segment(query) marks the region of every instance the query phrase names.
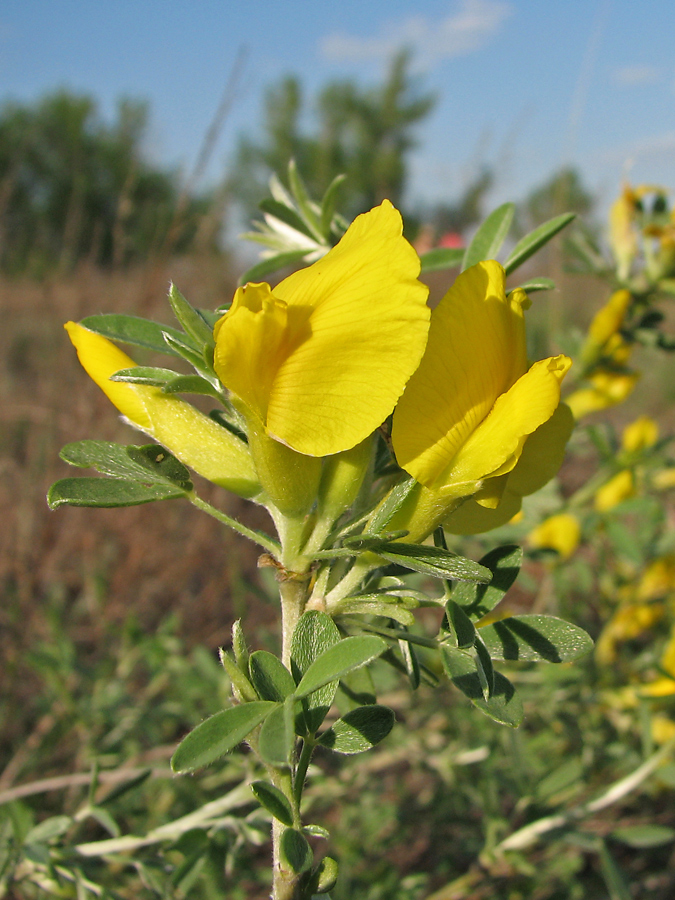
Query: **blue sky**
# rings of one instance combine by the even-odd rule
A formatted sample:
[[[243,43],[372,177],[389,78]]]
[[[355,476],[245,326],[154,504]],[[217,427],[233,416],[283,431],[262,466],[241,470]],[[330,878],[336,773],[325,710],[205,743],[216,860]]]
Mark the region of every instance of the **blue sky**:
[[[0,7],[0,99],[31,100],[60,86],[96,95],[104,113],[110,115],[117,97],[124,94],[149,100],[153,115],[147,150],[159,161],[190,169],[241,49],[247,52],[238,74],[237,95],[207,175],[212,179],[224,170],[240,132],[255,133],[260,121],[263,89],[291,71],[300,77],[310,99],[328,78],[355,77],[365,85],[378,82],[392,53],[403,44],[412,49],[421,86],[438,92],[438,105],[419,131],[420,144],[411,161],[410,199],[429,200],[455,198],[466,178],[483,162],[495,164],[497,179],[491,202],[520,198],[562,164],[574,163],[606,205],[627,173],[634,182],[655,182],[675,187],[675,5],[671,0],[460,0],[342,0],[338,3],[295,0],[4,0]]]

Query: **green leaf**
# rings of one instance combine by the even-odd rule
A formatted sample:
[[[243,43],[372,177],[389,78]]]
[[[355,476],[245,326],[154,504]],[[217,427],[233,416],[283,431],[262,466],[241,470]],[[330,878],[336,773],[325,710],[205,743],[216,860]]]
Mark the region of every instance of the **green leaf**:
[[[80,324],[86,328],[109,339],[172,355],[180,355],[168,345],[164,337],[165,333],[179,340],[182,336],[179,330],[139,317],[121,314],[102,314],[87,317],[81,320]]]
[[[395,716],[393,711],[387,707],[378,705],[368,705],[352,710],[339,719],[326,731],[320,737],[318,743],[338,753],[350,755],[367,751],[383,740],[390,732],[395,722]]]
[[[216,388],[206,379],[196,374],[190,375],[178,375],[166,383],[162,387],[162,391],[167,394],[186,393],[210,396],[222,401],[222,396]]]
[[[544,661],[558,663],[576,659],[590,651],[594,644],[589,635],[581,628],[556,617],[539,615],[519,615],[503,619],[479,628],[478,632],[493,659],[506,660]]]
[[[462,262],[462,272],[482,260],[495,259],[505,239],[511,225],[515,210],[515,204],[508,202],[493,211],[479,227],[470,244],[466,249]]]
[[[177,372],[164,368],[145,366],[135,366],[135,367],[119,370],[110,377],[111,381],[162,387],[173,379],[179,376]]]
[[[476,638],[476,630],[471,620],[464,611],[454,600],[450,599],[446,605],[446,609],[447,621],[454,631],[458,648],[465,649],[473,646]]]
[[[611,837],[636,849],[641,849],[661,846],[675,841],[675,829],[667,826],[646,823],[646,824],[617,828],[611,832]]]
[[[177,337],[167,333],[165,339],[167,346],[174,350],[176,354],[183,358],[199,372],[203,374],[207,373],[211,374],[211,371],[200,348],[195,347],[193,344],[185,339],[185,335],[181,334]]]
[[[193,487],[189,471],[179,460],[163,447],[157,444],[139,446],[131,445],[126,448],[129,458],[140,467],[150,473],[157,483],[169,483],[178,487],[187,492],[192,491]]]
[[[302,179],[298,171],[295,160],[291,158],[288,168],[289,181],[291,189],[303,219],[313,236],[319,241],[323,240],[320,221],[315,210],[315,206],[312,202]]]
[[[513,249],[506,260],[504,266],[507,275],[513,272],[571,222],[575,217],[575,213],[564,213],[553,218],[534,229],[522,238]]]
[[[535,277],[518,286],[528,294],[539,291],[554,290],[555,288],[555,284],[552,279],[544,277]]]
[[[261,728],[258,741],[258,750],[263,760],[267,763],[274,766],[288,766],[295,742],[295,737],[293,701],[292,697],[288,707],[282,704],[277,704],[276,708],[267,716]]]
[[[31,829],[26,835],[24,840],[26,844],[37,843],[46,843],[62,835],[75,823],[72,817],[64,815],[59,815],[47,818]]]
[[[495,680],[495,671],[488,650],[480,637],[476,635],[474,645],[476,669],[483,693],[483,697],[486,701],[494,694]]]
[[[259,803],[275,818],[285,825],[289,826],[293,826],[293,813],[291,805],[284,793],[272,784],[266,781],[255,781],[250,785],[251,789]]]
[[[347,176],[344,174],[338,174],[332,181],[328,187],[321,201],[321,231],[326,241],[330,239],[337,196],[337,192],[341,184],[345,181]]]
[[[271,198],[265,198],[259,203],[259,207],[263,212],[273,216],[298,232],[314,240],[315,236],[309,227],[295,210],[278,201]]]
[[[343,714],[359,706],[376,704],[377,700],[376,694],[371,672],[368,668],[361,668],[346,675],[339,681],[339,689],[336,700],[338,707]]]
[[[191,305],[172,282],[169,292],[169,301],[176,317],[186,333],[194,340],[197,346],[216,347],[212,329],[198,310]]]
[[[421,268],[421,273],[442,270],[458,267],[461,265],[465,252],[465,248],[435,248],[425,253],[420,256]]]
[[[624,875],[611,854],[604,840],[599,839],[599,855],[601,866],[601,871],[607,888],[609,892],[610,900],[632,900],[633,895]]]
[[[137,481],[115,478],[84,477],[82,478],[68,478],[57,481],[50,488],[47,495],[48,507],[53,510],[65,505],[80,507],[89,507],[112,508],[138,505],[155,501],[172,499],[186,496],[185,491],[169,484],[153,484],[143,485]]]
[[[127,451],[127,446],[105,441],[84,440],[64,445],[60,452],[60,457],[69,464],[82,468],[93,468],[103,474],[121,478],[142,478],[145,482],[153,480],[149,477],[145,468],[132,461]]]
[[[462,583],[454,585],[452,593],[452,599],[461,606],[470,618],[474,620],[481,618],[493,609],[500,601],[515,581],[519,573],[522,562],[522,548],[516,545],[507,545],[493,549],[480,560],[480,565],[492,572],[492,580],[487,584],[477,584]]]
[[[295,691],[295,682],[290,672],[276,656],[263,650],[253,652],[249,659],[249,671],[251,682],[262,699],[281,703]]]
[[[299,874],[310,869],[313,861],[313,856],[312,851],[305,837],[300,831],[290,828],[286,828],[282,835],[280,845],[282,863],[286,863],[292,871]]]
[[[389,596],[382,594],[371,594],[348,597],[336,604],[333,615],[372,615],[390,618],[404,625],[412,625],[415,620],[413,614],[407,606],[406,599],[398,596]],[[418,606],[417,601],[412,601],[413,608]]]
[[[484,696],[483,686],[479,677],[475,657],[464,651],[441,645],[441,658],[448,677],[471,701],[477,708],[496,721],[514,727],[521,723],[523,716],[522,704],[512,684],[499,672],[494,672],[494,686],[492,694],[487,701]]]
[[[318,895],[324,896],[336,885],[338,874],[338,864],[336,860],[330,857],[324,857],[320,862],[312,876],[310,889],[314,897]]]
[[[471,560],[456,555],[441,548],[425,545],[410,544],[396,541],[385,545],[376,549],[376,554],[391,562],[416,572],[438,578],[486,583],[490,581],[491,573],[487,568]]]
[[[377,509],[369,525],[369,531],[373,533],[378,533],[382,531],[400,508],[408,495],[415,486],[417,482],[412,478],[407,478],[394,486]]]
[[[198,768],[208,765],[233,749],[274,710],[279,708],[277,704],[266,701],[254,701],[229,708],[218,713],[205,720],[186,736],[176,749],[171,760],[172,770],[177,773],[191,772]]]
[[[302,261],[310,251],[306,249],[301,250],[285,251],[266,258],[256,264],[243,273],[238,282],[239,287],[249,282],[255,282],[261,280],[265,276],[288,266],[292,266]]]
[[[398,639],[399,647],[408,676],[412,690],[415,690],[419,687],[421,670],[417,650],[411,642],[403,639]]]
[[[314,610],[304,613],[294,631],[291,644],[291,670],[297,684],[320,654],[340,641],[340,633],[332,618],[323,612]],[[332,704],[338,687],[338,680],[328,684],[302,701],[304,719],[307,733],[314,734],[321,724]]]
[[[336,680],[351,671],[369,663],[387,649],[387,644],[382,638],[372,635],[359,635],[346,638],[319,655],[306,671],[296,689],[296,696],[301,698]]]

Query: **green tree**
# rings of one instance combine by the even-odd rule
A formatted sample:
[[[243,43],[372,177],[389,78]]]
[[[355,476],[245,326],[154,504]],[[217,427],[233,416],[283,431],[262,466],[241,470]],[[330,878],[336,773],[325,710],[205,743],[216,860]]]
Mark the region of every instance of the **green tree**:
[[[420,92],[417,82],[410,74],[410,58],[408,52],[400,52],[392,61],[383,84],[365,90],[350,79],[327,84],[316,99],[312,128],[305,132],[302,127],[304,100],[299,80],[291,76],[269,90],[265,100],[263,141],[257,142],[247,137],[241,138],[230,182],[233,195],[241,202],[248,216],[254,213],[256,205],[267,193],[267,182],[272,172],[284,173],[293,157],[313,196],[320,196],[337,174],[344,173],[348,176],[342,190],[340,207],[349,217],[370,208],[386,197],[400,205],[406,181],[406,157],[415,144],[414,129],[430,112],[435,102],[434,94]]]
[[[182,215],[180,230],[174,227],[179,192],[176,175],[151,165],[144,157],[142,146],[148,118],[147,105],[136,101],[120,100],[112,125],[101,121],[93,98],[59,91],[32,105],[6,103],[0,112],[0,267],[11,272],[29,271],[38,274],[55,267],[66,269],[84,256],[102,264],[129,262],[147,256],[152,250],[163,246],[170,228],[177,233],[171,250],[186,249],[194,236],[206,198],[190,200]]]

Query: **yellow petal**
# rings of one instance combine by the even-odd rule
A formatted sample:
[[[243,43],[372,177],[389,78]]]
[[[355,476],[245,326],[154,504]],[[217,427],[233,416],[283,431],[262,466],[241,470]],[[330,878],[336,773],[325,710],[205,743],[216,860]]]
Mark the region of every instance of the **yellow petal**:
[[[245,403],[261,422],[266,423],[268,405],[274,379],[279,368],[289,351],[288,318],[287,305],[272,293],[268,284],[249,283],[236,291],[231,308],[216,325],[214,332],[217,343],[215,354],[215,368],[222,382]]]
[[[631,471],[627,469],[618,473],[599,489],[596,492],[594,500],[594,508],[600,512],[605,512],[627,499],[635,495],[634,479]]]
[[[109,380],[111,375],[123,369],[136,367],[136,363],[115,345],[105,338],[71,321],[64,326],[76,350],[81,364],[92,379],[124,416],[143,430],[148,430],[151,426],[150,419],[138,391],[138,386],[122,382],[113,382]]]
[[[624,430],[622,436],[622,443],[623,449],[629,452],[639,452],[649,448],[657,442],[659,434],[659,428],[657,423],[648,416],[643,415],[627,426]]]
[[[465,443],[487,416],[499,396],[510,389],[526,370],[525,332],[521,291],[506,298],[504,287],[505,276],[502,268],[496,261],[486,261],[473,266],[460,275],[432,314],[427,348],[421,364],[411,379],[395,411],[392,437],[398,463],[424,485],[434,486]]]
[[[441,476],[443,486],[469,484],[487,477],[511,471],[520,457],[526,438],[551,417],[560,403],[560,383],[572,363],[569,358],[562,355],[534,363],[530,370],[517,381],[510,390],[498,398],[488,416],[469,437]]]
[[[555,549],[563,559],[570,557],[577,547],[581,536],[581,529],[580,524],[576,517],[568,513],[561,513],[545,520],[528,534],[528,540],[533,547]]]
[[[622,289],[614,293],[607,302],[595,315],[589,328],[589,338],[598,345],[604,345],[614,333],[618,331],[621,327],[632,298],[629,291]]]
[[[534,493],[539,490],[555,476],[562,465],[566,446],[574,427],[574,418],[568,406],[561,402],[552,416],[527,438],[518,462],[510,474],[507,489],[523,497]]]
[[[244,443],[215,422],[181,399],[163,393],[159,388],[110,381],[110,376],[121,369],[135,367],[136,363],[107,339],[72,321],[65,326],[84,369],[124,416],[163,445],[185,464],[207,479],[245,497],[253,497],[261,491],[247,448]]]
[[[586,415],[608,408],[624,401],[634,389],[636,384],[640,377],[638,373],[618,373],[606,371],[599,371],[591,377],[592,387],[579,389],[566,397],[565,402],[570,408],[576,420]]]
[[[357,218],[337,246],[319,261],[283,280],[272,292],[277,303],[285,304],[286,324],[269,326],[274,335],[269,353],[258,346],[265,329],[261,326],[256,336],[242,342],[243,327],[232,329],[237,310],[226,313],[217,330],[216,369],[224,384],[237,393],[233,373],[241,359],[241,367],[252,371],[251,356],[255,356],[261,387],[255,400],[255,409],[270,435],[307,456],[325,456],[348,449],[365,439],[390,414],[407,381],[422,357],[427,338],[429,311],[425,301],[429,290],[416,279],[421,266],[414,250],[402,236],[402,218],[387,200],[382,205]]]
[[[493,509],[482,506],[473,499],[467,499],[462,505],[443,520],[443,525],[450,533],[461,535],[481,534],[504,525],[520,512],[522,498],[518,495],[506,490],[498,506]]]

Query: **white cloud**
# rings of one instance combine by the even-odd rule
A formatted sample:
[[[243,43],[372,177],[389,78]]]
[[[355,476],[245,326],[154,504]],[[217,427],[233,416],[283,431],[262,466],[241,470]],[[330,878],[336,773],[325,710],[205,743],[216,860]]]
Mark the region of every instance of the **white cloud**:
[[[652,66],[644,64],[626,66],[613,71],[613,80],[618,84],[625,87],[640,86],[654,84],[659,80],[660,76],[658,69]]]
[[[421,54],[421,61],[426,65],[445,59],[466,55],[480,49],[499,31],[502,24],[513,12],[513,6],[505,0],[458,0],[454,11],[439,21],[423,16],[417,16],[385,25],[379,35],[367,38],[340,33],[333,33],[322,40],[320,47],[322,55],[328,59],[358,61],[387,59],[403,47],[409,48]]]

